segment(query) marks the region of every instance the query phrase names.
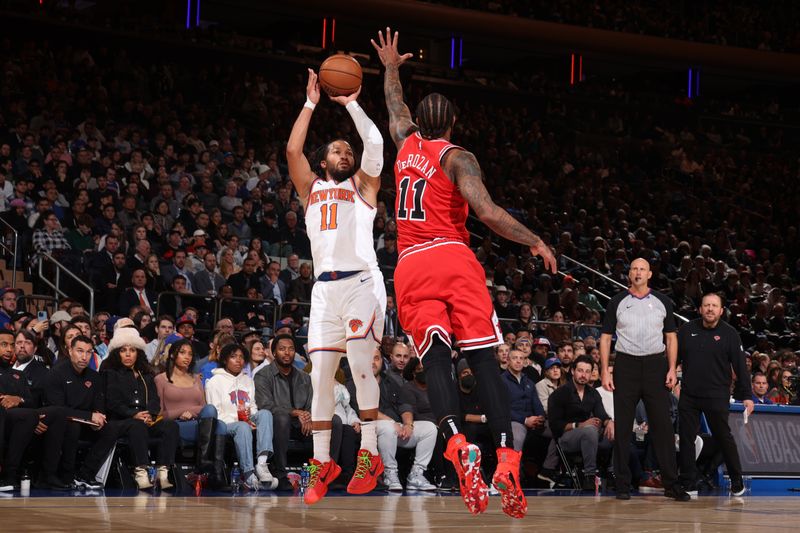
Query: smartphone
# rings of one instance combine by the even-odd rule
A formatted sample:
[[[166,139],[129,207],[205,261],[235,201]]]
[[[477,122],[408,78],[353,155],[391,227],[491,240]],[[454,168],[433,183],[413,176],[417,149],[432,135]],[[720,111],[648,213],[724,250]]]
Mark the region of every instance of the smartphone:
[[[48,315],[47,311],[39,311],[37,314],[37,318],[40,322],[47,321],[48,319]]]

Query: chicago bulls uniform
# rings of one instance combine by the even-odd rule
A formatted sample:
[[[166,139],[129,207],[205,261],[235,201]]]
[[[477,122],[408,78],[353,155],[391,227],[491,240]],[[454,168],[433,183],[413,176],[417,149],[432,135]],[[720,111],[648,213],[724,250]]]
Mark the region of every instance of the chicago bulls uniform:
[[[456,343],[462,350],[490,347],[502,343],[502,335],[486,285],[485,273],[469,246],[469,234],[465,225],[469,209],[468,204],[442,168],[441,161],[449,151],[463,149],[442,139],[425,140],[417,132],[406,138],[394,164],[397,192],[396,205],[399,257],[394,279],[400,324],[412,340],[420,356],[426,354],[436,334],[448,345],[452,345],[451,334],[455,335]]]
[[[375,209],[360,196],[354,177],[339,183],[333,180],[316,179],[312,184],[306,206],[306,221],[317,282],[313,285],[309,326],[309,354],[316,351],[327,351],[346,353],[346,341],[371,337],[380,342],[383,332],[386,295],[382,274],[378,267],[372,236]]]

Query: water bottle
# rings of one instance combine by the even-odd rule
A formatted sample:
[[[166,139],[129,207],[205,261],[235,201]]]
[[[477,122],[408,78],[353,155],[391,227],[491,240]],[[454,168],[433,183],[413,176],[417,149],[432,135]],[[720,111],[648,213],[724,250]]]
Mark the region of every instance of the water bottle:
[[[310,475],[308,468],[308,464],[304,463],[301,471],[300,476],[299,492],[302,497],[305,493],[305,491],[308,487]]]
[[[157,470],[155,461],[151,461],[151,462],[148,468],[148,477],[152,485],[155,486],[157,481]]]
[[[233,494],[237,494],[240,490],[241,478],[241,471],[238,462],[234,462],[231,472],[231,485]]]
[[[31,479],[26,469],[22,476],[20,486],[20,495],[24,497],[30,497]]]

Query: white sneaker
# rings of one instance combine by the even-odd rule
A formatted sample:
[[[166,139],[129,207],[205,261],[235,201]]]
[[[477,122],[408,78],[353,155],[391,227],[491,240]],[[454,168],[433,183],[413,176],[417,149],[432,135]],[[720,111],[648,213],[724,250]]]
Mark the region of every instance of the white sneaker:
[[[437,487],[429,482],[425,477],[422,469],[418,467],[413,467],[407,479],[406,487],[408,490],[433,491],[437,490]]]
[[[260,463],[256,465],[255,470],[256,475],[260,483],[265,490],[274,490],[278,484],[278,480],[274,478],[270,471],[267,463]]]
[[[394,492],[402,492],[403,488],[399,481],[398,474],[396,470],[385,470],[383,476],[383,482],[387,489],[388,490]]]
[[[251,473],[244,482],[244,484],[249,490],[257,491],[261,488],[259,480],[255,473]]]

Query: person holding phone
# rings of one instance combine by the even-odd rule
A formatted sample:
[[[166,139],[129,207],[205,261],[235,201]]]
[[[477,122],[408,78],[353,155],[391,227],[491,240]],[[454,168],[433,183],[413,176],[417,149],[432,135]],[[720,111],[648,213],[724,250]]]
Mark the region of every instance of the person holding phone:
[[[155,385],[153,373],[144,354],[145,344],[136,329],[128,326],[117,328],[109,344],[109,355],[102,363],[101,370],[106,380],[106,408],[108,417],[117,422],[121,432],[127,433],[136,464],[134,475],[137,485],[141,490],[153,488],[146,469],[149,464],[148,447],[149,438],[160,438],[157,454],[157,482],[163,490],[174,487],[168,478],[169,468],[174,465],[179,436],[178,424],[173,420],[164,419],[160,416],[161,402]]]

